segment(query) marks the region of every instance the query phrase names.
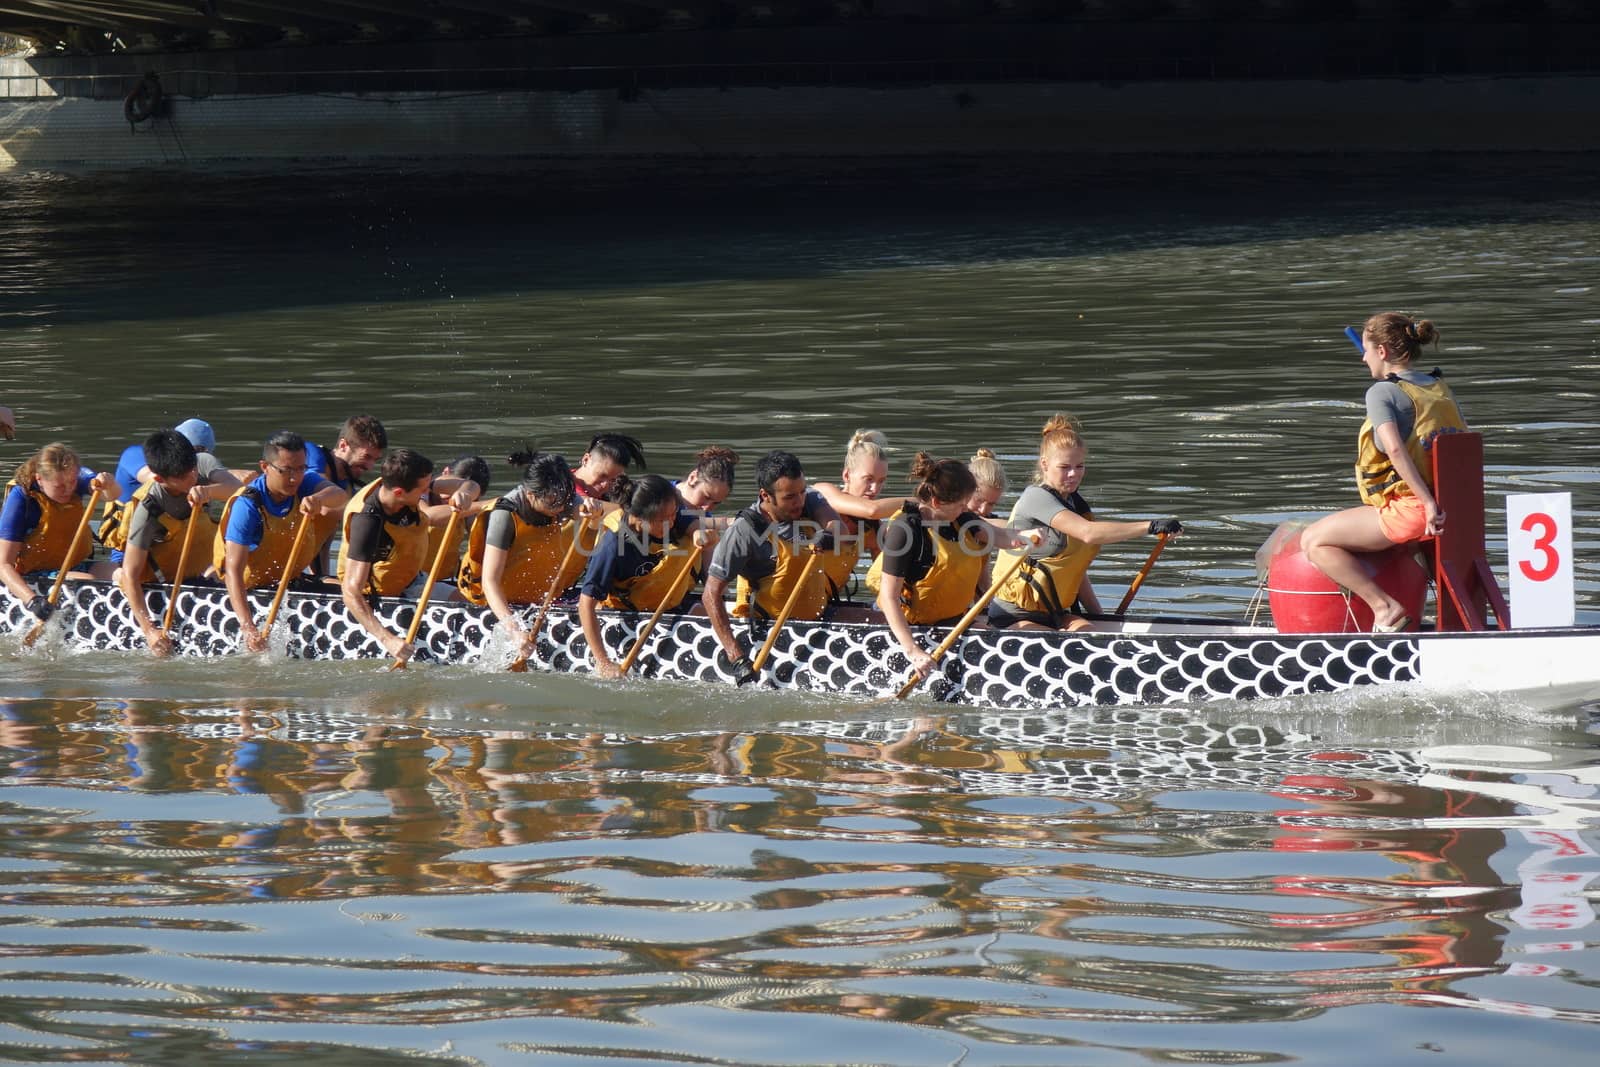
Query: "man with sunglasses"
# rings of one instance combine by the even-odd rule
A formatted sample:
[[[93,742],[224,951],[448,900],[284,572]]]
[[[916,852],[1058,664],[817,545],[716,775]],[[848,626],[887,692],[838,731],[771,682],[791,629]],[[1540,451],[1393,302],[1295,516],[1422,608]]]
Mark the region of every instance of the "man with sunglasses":
[[[305,440],[298,434],[279,430],[264,441],[260,464],[261,474],[234,493],[225,504],[220,528],[214,542],[213,561],[223,579],[247,650],[260,651],[266,647],[266,636],[257,628],[248,596],[249,590],[276,585],[286,571],[293,577],[303,571],[320,548],[314,535],[302,539],[299,552],[290,557],[301,524],[329,516],[340,517],[349,494],[316,472],[308,471]]]

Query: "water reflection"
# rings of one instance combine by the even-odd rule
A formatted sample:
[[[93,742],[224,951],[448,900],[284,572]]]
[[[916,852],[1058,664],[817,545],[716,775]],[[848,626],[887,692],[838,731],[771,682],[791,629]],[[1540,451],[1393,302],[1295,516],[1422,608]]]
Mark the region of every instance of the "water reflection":
[[[1116,1026],[1160,1018],[1202,1054],[1247,1050],[1249,1027],[1219,1044],[1188,1025],[1304,1020],[1350,1006],[1430,1001],[1594,1022],[1600,1014],[1560,995],[1592,967],[1580,934],[1594,919],[1582,889],[1596,873],[1588,823],[1519,830],[1538,796],[1593,812],[1593,759],[1556,748],[1565,765],[1530,778],[1456,748],[1434,754],[1332,747],[1291,729],[1214,726],[1172,711],[797,722],[744,731],[649,735],[564,728],[473,730],[427,721],[340,720],[277,702],[188,707],[162,701],[5,700],[0,891],[12,969],[9,1049],[68,1040],[139,1055],[208,1033],[206,1048],[316,1049],[320,1040],[373,1042],[380,1048],[438,1049],[437,1027],[457,1049],[507,1048],[506,1024],[538,1018],[540,1038],[520,1034],[520,1047],[671,1056],[705,1011],[737,1008],[797,1037],[800,1016],[826,1019],[815,1040],[849,1042],[846,1019],[913,1029],[919,1037],[884,1063],[929,1053],[930,1033],[975,1049],[1117,1047]],[[731,1026],[753,1063],[786,1059],[745,1023]]]

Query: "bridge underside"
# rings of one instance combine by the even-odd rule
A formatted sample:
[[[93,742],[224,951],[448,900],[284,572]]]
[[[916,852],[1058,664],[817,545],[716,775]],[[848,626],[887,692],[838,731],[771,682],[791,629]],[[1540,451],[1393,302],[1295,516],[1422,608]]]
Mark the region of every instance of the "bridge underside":
[[[690,76],[692,81],[731,84],[900,80],[955,76],[967,79],[1105,79],[1537,73],[1600,71],[1600,12],[1591,0],[536,0],[0,0],[0,33],[29,42],[37,59],[233,50],[281,57],[234,67],[316,67],[283,55],[338,47],[349,60],[351,46],[372,46],[370,67],[394,71],[423,51],[453,53],[452,66],[481,46],[490,66],[496,53],[515,66],[645,70],[722,68],[720,73]]]

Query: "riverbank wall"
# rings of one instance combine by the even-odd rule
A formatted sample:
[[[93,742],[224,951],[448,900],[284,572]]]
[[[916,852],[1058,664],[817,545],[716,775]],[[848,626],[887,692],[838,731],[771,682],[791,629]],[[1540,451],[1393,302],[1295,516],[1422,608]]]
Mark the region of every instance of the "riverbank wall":
[[[0,168],[209,167],[240,164],[425,162],[459,166],[546,158],[907,156],[961,154],[1274,154],[1600,151],[1600,76],[1375,77],[1321,80],[951,81],[885,85],[788,85],[773,87],[359,90],[300,88],[287,75],[273,91],[244,91],[228,72],[167,69],[159,75],[164,89],[154,115],[134,122],[150,99],[126,100],[142,79],[132,72],[43,78],[24,60],[0,60]]]

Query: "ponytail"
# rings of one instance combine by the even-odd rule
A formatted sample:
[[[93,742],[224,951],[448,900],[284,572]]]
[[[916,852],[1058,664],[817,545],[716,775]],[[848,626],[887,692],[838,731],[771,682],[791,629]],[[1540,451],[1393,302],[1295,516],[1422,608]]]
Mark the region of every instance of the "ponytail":
[[[26,490],[42,475],[53,475],[68,471],[77,472],[81,466],[78,454],[67,444],[55,442],[45,446],[18,466],[13,478],[14,483]]]
[[[735,468],[741,457],[729,447],[713,445],[703,449],[695,455],[695,465],[693,469],[702,479],[727,485],[731,491],[734,484]]]
[[[918,500],[928,504],[942,504],[970,498],[976,488],[976,479],[966,465],[954,459],[936,459],[926,451],[918,451],[910,471],[912,479],[918,483],[914,494]]]
[[[1008,480],[1004,468],[999,462],[994,452],[987,448],[979,448],[968,462],[968,467],[974,476],[976,482],[979,487],[996,489],[1003,493],[1008,487]]]

